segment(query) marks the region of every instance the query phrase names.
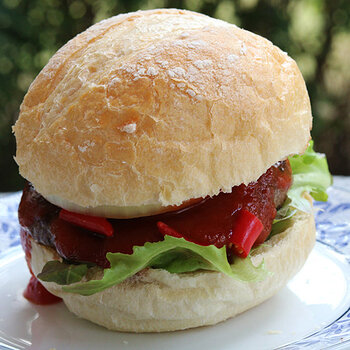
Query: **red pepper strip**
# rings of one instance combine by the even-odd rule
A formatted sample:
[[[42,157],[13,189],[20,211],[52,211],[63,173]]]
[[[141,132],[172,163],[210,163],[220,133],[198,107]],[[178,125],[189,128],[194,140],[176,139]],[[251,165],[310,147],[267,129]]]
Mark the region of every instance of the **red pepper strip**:
[[[235,254],[243,258],[247,257],[253,245],[259,236],[263,229],[263,224],[255,215],[244,209],[241,209],[237,214],[235,225],[233,229],[232,235],[230,240],[233,245],[232,247]]]
[[[157,224],[158,229],[160,233],[164,236],[167,235],[178,238],[185,238],[175,230],[164,223],[160,221],[158,221]]]
[[[109,221],[105,218],[86,215],[72,212],[62,209],[59,214],[59,218],[63,220],[76,225],[87,229],[94,232],[102,234],[108,237],[113,236],[114,231],[113,227]]]

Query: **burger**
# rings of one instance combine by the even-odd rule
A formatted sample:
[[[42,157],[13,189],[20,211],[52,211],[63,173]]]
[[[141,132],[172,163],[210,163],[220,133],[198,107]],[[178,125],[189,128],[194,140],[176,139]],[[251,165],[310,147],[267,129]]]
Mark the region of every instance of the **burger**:
[[[294,61],[266,39],[225,22],[192,12],[173,9],[162,9],[118,15],[94,25],[70,41],[55,54],[31,85],[21,106],[19,118],[14,127],[17,144],[16,161],[22,176],[28,180],[19,208],[22,243],[32,278],[25,295],[37,303],[42,295],[50,296],[48,303],[60,298],[74,314],[113,330],[137,332],[162,332],[214,324],[239,314],[271,297],[302,267],[315,242],[315,226],[309,193],[316,199],[325,201],[330,178],[325,158],[313,151],[310,136],[312,121],[309,99],[303,78]]]

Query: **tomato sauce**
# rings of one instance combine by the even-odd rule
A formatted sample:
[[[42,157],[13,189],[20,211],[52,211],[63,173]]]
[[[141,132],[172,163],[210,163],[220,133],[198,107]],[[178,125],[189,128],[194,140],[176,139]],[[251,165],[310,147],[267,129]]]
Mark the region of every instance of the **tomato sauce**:
[[[31,276],[30,280],[23,294],[24,297],[31,302],[38,305],[48,305],[57,303],[62,301],[62,299],[52,294],[48,291],[45,288],[35,276]]]
[[[19,209],[19,218],[22,228],[27,232],[38,242],[56,249],[59,255],[70,262],[91,262],[103,267],[108,267],[109,263],[106,257],[106,252],[118,252],[131,254],[134,245],[142,246],[146,242],[157,242],[164,238],[158,230],[156,222],[161,221],[192,241],[202,245],[208,245],[213,244],[218,247],[229,245],[236,219],[236,213],[241,209],[246,209],[260,219],[264,226],[263,230],[255,243],[257,245],[265,241],[269,234],[276,211],[276,206],[282,205],[292,181],[290,165],[288,161],[279,162],[273,166],[255,182],[246,185],[234,186],[231,193],[221,193],[213,197],[208,197],[190,206],[172,212],[146,217],[130,219],[109,219],[114,229],[114,237],[108,237],[92,232],[60,219],[59,215],[60,208],[48,202],[29,184],[25,187]]]

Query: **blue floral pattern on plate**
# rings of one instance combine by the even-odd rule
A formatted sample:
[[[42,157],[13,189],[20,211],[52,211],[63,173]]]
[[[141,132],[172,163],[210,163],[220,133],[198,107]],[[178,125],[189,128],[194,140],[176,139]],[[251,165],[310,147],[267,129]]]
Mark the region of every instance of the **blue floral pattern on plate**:
[[[21,193],[14,193],[9,195],[3,194],[0,198],[0,254],[10,248],[20,245],[19,228],[17,212],[18,208],[18,204],[20,200]]]
[[[350,264],[350,178],[346,177],[335,177],[333,186],[329,191],[329,199],[327,203],[315,202],[316,214],[317,239],[343,254]],[[350,349],[350,308],[344,315],[335,322],[322,330],[306,338],[289,345],[279,348],[284,350],[309,349]],[[19,232],[19,226],[17,216],[17,211],[21,193],[14,193],[0,196],[0,254],[13,247],[20,245]]]
[[[335,250],[343,254],[350,264],[350,177],[334,177],[334,185],[328,191],[329,197],[328,202],[315,202],[316,211],[315,215],[316,219],[317,237],[318,240],[330,246]],[[301,348],[306,349],[350,349],[350,308],[344,315],[335,322],[322,330],[302,340],[286,346],[280,348],[284,350],[296,350]]]

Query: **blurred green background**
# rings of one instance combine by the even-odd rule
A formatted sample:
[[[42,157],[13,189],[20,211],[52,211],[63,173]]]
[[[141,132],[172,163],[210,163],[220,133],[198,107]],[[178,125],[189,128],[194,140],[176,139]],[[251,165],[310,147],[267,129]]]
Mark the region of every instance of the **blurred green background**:
[[[313,135],[317,150],[327,154],[332,174],[350,175],[350,0],[226,0],[219,1],[209,0],[14,0],[0,0],[0,103],[1,107],[0,124],[0,192],[19,190],[23,183],[13,159],[15,152],[15,141],[11,131],[11,126],[17,118],[20,104],[31,82],[57,49],[74,36],[96,22],[119,13],[144,9],[163,7],[184,8],[204,13],[230,22],[268,38],[297,61],[306,81],[312,104],[314,119]]]

